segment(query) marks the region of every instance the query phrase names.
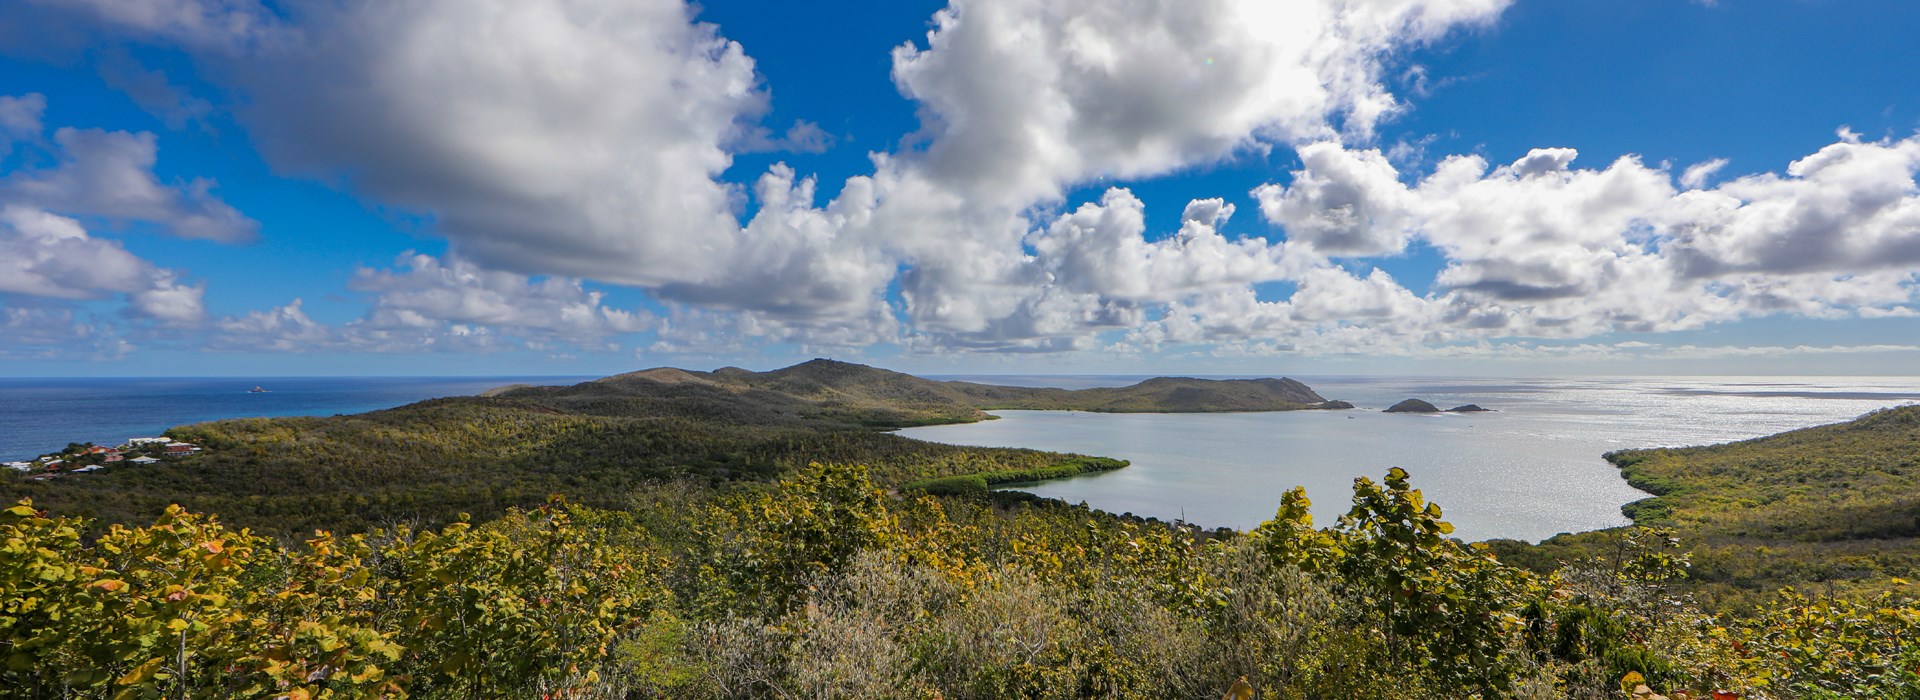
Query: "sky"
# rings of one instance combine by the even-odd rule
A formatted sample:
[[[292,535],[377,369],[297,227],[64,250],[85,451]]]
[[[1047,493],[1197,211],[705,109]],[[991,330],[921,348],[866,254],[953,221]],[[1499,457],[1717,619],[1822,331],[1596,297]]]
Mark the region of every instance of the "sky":
[[[1121,0],[1093,3],[1009,0],[786,2],[639,0],[23,0],[0,4],[0,376],[591,375],[654,366],[771,368],[818,355],[925,373],[1914,375],[1920,362],[1920,3],[1891,0]]]

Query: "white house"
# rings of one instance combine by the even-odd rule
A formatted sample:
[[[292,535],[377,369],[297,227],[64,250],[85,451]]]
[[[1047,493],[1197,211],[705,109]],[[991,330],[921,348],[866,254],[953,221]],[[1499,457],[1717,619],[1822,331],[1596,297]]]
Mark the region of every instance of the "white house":
[[[127,439],[126,444],[131,445],[164,444],[173,442],[172,438],[160,437],[137,437]]]
[[[150,465],[160,462],[161,460],[151,457],[142,456],[127,460],[129,463],[139,465]]]
[[[103,467],[99,465],[92,465],[73,470],[74,473],[78,473],[91,472],[99,470]]]
[[[17,461],[13,461],[4,463],[4,466],[19,471],[30,471],[34,466],[31,462]]]

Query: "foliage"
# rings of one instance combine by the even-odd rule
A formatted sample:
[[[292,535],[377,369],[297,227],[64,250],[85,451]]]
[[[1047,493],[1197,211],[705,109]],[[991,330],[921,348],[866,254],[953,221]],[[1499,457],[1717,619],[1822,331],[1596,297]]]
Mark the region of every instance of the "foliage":
[[[1072,457],[1050,466],[1015,470],[1005,470],[945,477],[910,482],[900,487],[905,490],[918,490],[937,495],[954,495],[984,492],[997,485],[1035,482],[1114,470],[1128,466],[1129,461],[1099,457]]]
[[[1353,609],[1352,623],[1378,632],[1382,658],[1368,661],[1391,668],[1416,663],[1438,669],[1436,681],[1444,686],[1482,694],[1506,691],[1521,670],[1508,644],[1525,625],[1520,613],[1539,593],[1539,587],[1526,572],[1502,565],[1486,551],[1448,538],[1453,526],[1442,520],[1439,505],[1425,502],[1420,491],[1411,488],[1406,471],[1394,467],[1381,485],[1363,477],[1355,481],[1353,507],[1329,530],[1313,531],[1303,492],[1289,493],[1277,518],[1255,532],[1274,559],[1328,575],[1336,591],[1364,604]]]
[[[281,551],[273,543],[174,507],[148,528],[114,527],[91,545],[79,539],[83,524],[71,518],[47,518],[24,501],[0,514],[6,556],[0,560],[0,652],[6,660],[0,683],[32,697],[277,697],[302,698],[522,696],[587,687],[597,680],[592,672],[631,621],[646,614],[662,594],[648,567],[659,565],[647,552],[595,547],[559,507],[513,515],[482,528],[458,524],[437,532],[401,533],[372,544],[368,538],[320,535],[301,548]]]
[[[1119,460],[921,444],[873,428],[949,419],[954,400],[984,401],[970,389],[831,362],[766,373],[650,371],[569,388],[513,390],[356,416],[219,422],[170,431],[210,449],[179,463],[39,485],[0,475],[4,492],[46,496],[0,511],[0,691],[6,697],[1115,698],[1628,698],[1912,698],[1920,695],[1920,610],[1905,592],[1915,544],[1899,519],[1912,513],[1920,409],[1881,412],[1854,423],[1725,446],[1612,454],[1633,481],[1661,495],[1633,512],[1644,526],[1557,538],[1541,546],[1463,544],[1402,469],[1355,482],[1351,507],[1329,527],[1315,527],[1304,490],[1285,492],[1275,518],[1247,534],[1130,518],[987,487],[1124,466]],[[1816,595],[1776,591],[1778,581],[1820,581]]]
[[[1856,420],[1723,445],[1614,452],[1607,455],[1629,482],[1656,495],[1624,509],[1639,525],[1671,527],[1691,558],[1688,585],[1714,610],[1739,613],[1762,603],[1783,586],[1816,586],[1844,596],[1869,596],[1888,591],[1892,578],[1920,579],[1920,405],[1873,412]],[[1494,542],[1502,557],[1542,572],[1569,563],[1610,556],[1612,534],[1603,532],[1561,535],[1536,546]]]

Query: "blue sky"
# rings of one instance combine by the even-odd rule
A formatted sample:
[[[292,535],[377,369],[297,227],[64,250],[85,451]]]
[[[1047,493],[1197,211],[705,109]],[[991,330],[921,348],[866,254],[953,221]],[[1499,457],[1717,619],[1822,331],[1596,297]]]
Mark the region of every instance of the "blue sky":
[[[1350,12],[1346,2],[1120,2],[1090,10],[1028,0],[940,3],[597,2],[267,3],[18,3],[0,15],[0,246],[0,375],[595,374],[655,365],[767,367],[821,355],[929,372],[1910,374],[1920,356],[1920,139],[1920,6],[1901,2],[1397,0]],[[795,199],[787,187],[812,178],[812,199]]]

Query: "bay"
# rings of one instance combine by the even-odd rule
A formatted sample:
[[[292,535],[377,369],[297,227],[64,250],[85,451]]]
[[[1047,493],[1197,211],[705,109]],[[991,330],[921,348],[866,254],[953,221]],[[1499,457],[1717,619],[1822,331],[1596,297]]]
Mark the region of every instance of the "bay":
[[[1647,495],[1627,485],[1602,454],[1625,448],[1713,444],[1850,419],[1879,408],[1920,401],[1920,379],[1908,377],[1503,379],[1407,377],[1297,377],[1328,398],[1352,401],[1357,410],[1211,414],[1105,414],[1070,412],[1001,411],[993,422],[904,429],[900,435],[949,444],[1046,449],[1129,459],[1134,465],[1117,471],[1016,487],[1020,490],[1113,512],[1182,520],[1208,527],[1251,528],[1272,517],[1285,489],[1306,486],[1317,522],[1328,524],[1348,507],[1354,477],[1380,478],[1390,467],[1402,467],[1466,540],[1508,538],[1535,541],[1559,534],[1628,524],[1619,507]],[[1000,376],[966,378],[991,383],[1077,388],[1127,385],[1143,377],[1058,377]],[[1445,408],[1472,402],[1497,412],[1429,415],[1383,413],[1379,410],[1412,396]]]

